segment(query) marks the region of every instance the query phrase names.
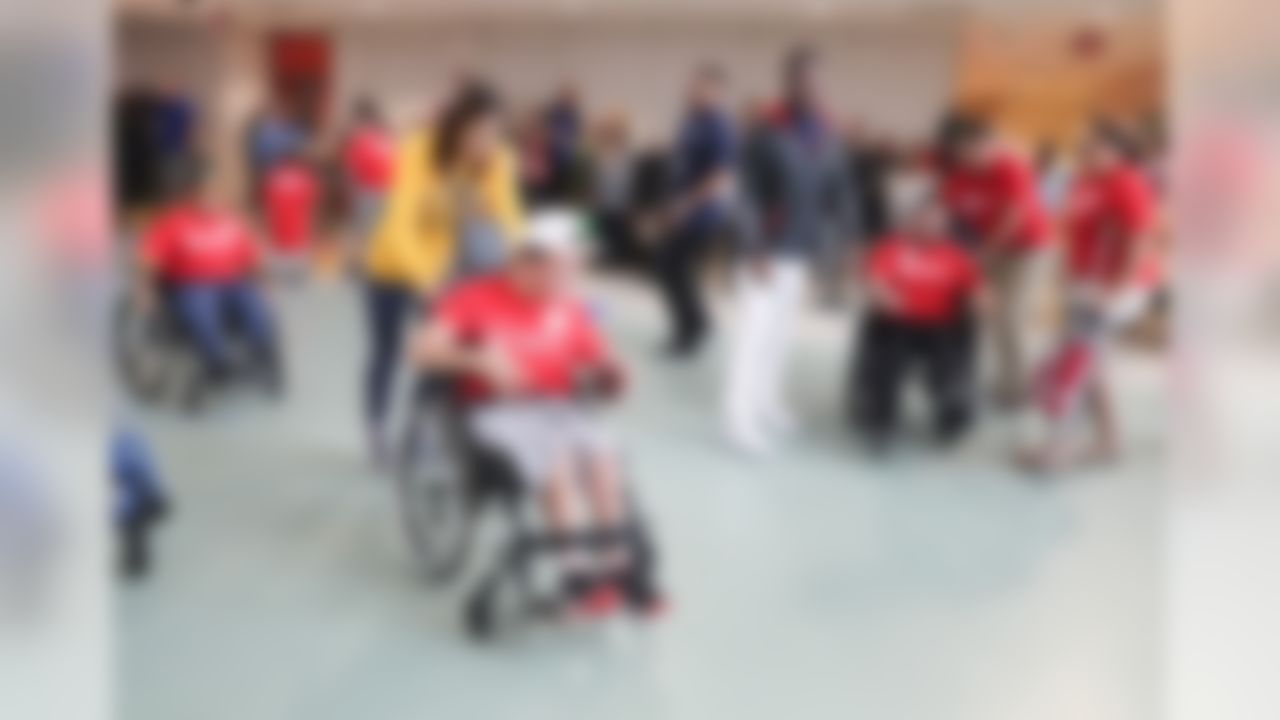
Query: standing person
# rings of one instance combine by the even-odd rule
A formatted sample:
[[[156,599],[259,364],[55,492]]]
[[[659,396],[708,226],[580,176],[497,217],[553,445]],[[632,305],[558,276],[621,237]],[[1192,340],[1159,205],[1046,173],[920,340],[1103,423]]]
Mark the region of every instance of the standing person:
[[[892,151],[885,139],[859,123],[851,123],[848,127],[846,133],[848,171],[854,187],[863,231],[868,238],[879,238],[889,232],[891,224],[891,212],[888,185],[894,159]]]
[[[352,124],[344,140],[341,152],[344,178],[350,204],[351,227],[354,243],[352,250],[355,256],[359,256],[359,252],[375,229],[391,182],[394,169],[394,141],[381,111],[371,98],[358,99],[354,109]]]
[[[688,91],[687,107],[678,136],[674,157],[675,194],[666,207],[667,236],[658,250],[657,269],[670,320],[671,330],[667,350],[672,358],[691,357],[701,348],[710,330],[710,320],[700,284],[700,271],[703,259],[714,239],[727,225],[735,159],[735,141],[732,121],[725,105],[725,75],[719,66],[706,64],[696,70]]]
[[[988,123],[974,118],[960,117],[949,120],[941,138],[940,166],[944,196],[960,236],[977,250],[993,294],[994,310],[990,325],[996,360],[997,398],[1004,406],[1015,406],[1025,401],[1027,377],[1026,368],[1028,334],[1033,330],[1038,299],[1045,283],[1051,238],[1051,227],[1041,199],[1034,170],[1029,160],[1011,149]]]
[[[737,282],[738,325],[727,372],[726,421],[730,442],[751,454],[769,450],[777,436],[796,425],[785,395],[786,368],[795,324],[808,286],[812,262],[824,248],[829,233],[847,241],[858,233],[858,220],[842,142],[823,115],[819,96],[816,54],[808,48],[798,48],[787,55],[783,68],[783,98],[754,136],[745,161],[746,212],[748,217],[747,258]]]
[[[395,174],[381,220],[365,254],[366,301],[369,347],[364,389],[365,419],[374,462],[382,464],[389,458],[388,413],[395,372],[399,362],[405,326],[422,303],[453,279],[485,272],[502,263],[509,245],[517,239],[522,218],[515,159],[503,135],[498,97],[485,85],[474,80],[459,90],[432,125],[409,135],[397,150]]]
[[[577,88],[571,83],[565,82],[557,92],[547,107],[542,118],[546,135],[548,188],[550,204],[567,204],[581,200],[581,152],[583,145],[584,120],[582,106]]]
[[[632,226],[631,207],[634,161],[629,142],[629,128],[626,117],[619,111],[606,116],[599,125],[593,146],[592,167],[593,190],[592,209],[603,244],[602,253],[604,263],[611,267],[633,269],[638,264],[641,255]]]
[[[250,175],[250,204],[257,209],[263,197],[262,190],[268,173],[281,159],[303,153],[307,144],[307,136],[301,125],[296,121],[282,99],[273,99],[251,122],[247,131],[245,152]]]
[[[1065,337],[1038,374],[1036,402],[1049,421],[1049,434],[1041,446],[1023,454],[1022,461],[1033,470],[1050,470],[1066,465],[1073,459],[1069,454],[1067,424],[1081,405],[1092,428],[1092,446],[1078,459],[1097,462],[1112,461],[1119,453],[1119,440],[1104,366],[1108,339],[1141,316],[1161,281],[1162,270],[1153,240],[1157,216],[1156,196],[1137,158],[1136,144],[1121,127],[1101,122],[1092,129],[1081,151],[1079,174],[1069,195],[1065,217],[1068,315]]]
[[[312,248],[321,189],[315,170],[305,158],[297,153],[281,157],[268,172],[263,185],[263,205],[269,238],[278,259],[291,266],[300,264],[306,252]]]

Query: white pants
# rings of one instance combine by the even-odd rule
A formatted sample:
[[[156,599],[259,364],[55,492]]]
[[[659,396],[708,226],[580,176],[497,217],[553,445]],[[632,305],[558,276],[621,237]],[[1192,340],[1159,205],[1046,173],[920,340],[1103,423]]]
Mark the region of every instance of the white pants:
[[[511,462],[525,484],[536,487],[544,485],[560,463],[577,462],[596,456],[616,454],[616,445],[602,418],[572,401],[547,399],[501,402],[480,406],[470,416],[471,430],[482,444]]]
[[[746,267],[739,271],[736,286],[736,322],[729,356],[725,400],[726,423],[731,434],[750,434],[758,437],[786,423],[790,417],[785,388],[788,360],[799,313],[808,289],[808,266],[802,259],[774,258],[765,278]]]

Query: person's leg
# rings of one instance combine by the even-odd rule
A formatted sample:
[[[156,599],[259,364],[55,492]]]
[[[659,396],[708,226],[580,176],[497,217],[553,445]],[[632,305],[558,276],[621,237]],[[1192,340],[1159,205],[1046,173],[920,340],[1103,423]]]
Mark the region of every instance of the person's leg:
[[[193,342],[205,372],[213,379],[221,379],[228,373],[230,365],[230,354],[226,341],[220,299],[221,293],[216,285],[189,283],[175,287],[172,296],[174,307],[183,330]]]
[[[1044,306],[1041,300],[1046,294],[1045,286],[1050,280],[1051,258],[1045,251],[1031,250],[1007,255],[997,262],[995,277],[998,284],[998,301],[991,325],[996,354],[997,394],[1002,403],[1013,406],[1020,405],[1027,400],[1029,380],[1028,359],[1033,337]]]
[[[743,268],[739,273],[736,285],[736,318],[731,347],[726,359],[725,420],[729,440],[740,449],[755,453],[767,450],[768,441],[761,423],[759,408],[763,374],[762,360],[768,343],[768,316],[772,279],[759,277],[748,268]]]
[[[903,357],[901,335],[897,323],[888,317],[873,312],[865,321],[858,348],[859,358],[856,371],[857,381],[855,391],[856,423],[872,444],[878,446],[890,439],[896,429],[899,386],[901,381]]]
[[[386,426],[395,374],[403,339],[404,327],[412,310],[413,294],[399,285],[370,282],[366,287],[366,323],[368,330],[369,351],[365,373],[365,418],[375,461],[384,462],[389,458],[390,444]]]
[[[674,233],[659,253],[659,274],[665,300],[667,304],[671,327],[670,348],[675,355],[688,355],[694,353],[700,346],[707,332],[707,316],[699,283],[699,269],[701,234],[693,227]]]
[[[760,394],[760,410],[762,421],[773,431],[788,431],[795,427],[796,418],[787,395],[789,362],[800,314],[806,297],[810,269],[806,263],[790,259],[781,259],[775,262],[773,284],[764,334]]]
[[[924,364],[926,386],[933,408],[935,435],[940,442],[949,443],[958,439],[969,427],[972,412],[971,389],[967,374],[968,360],[961,355],[965,351],[962,334],[965,329],[960,321],[946,326],[923,329],[920,344],[921,360]]]
[[[223,308],[235,323],[239,324],[247,336],[255,351],[261,357],[271,362],[275,362],[278,339],[273,315],[260,288],[251,281],[245,280],[225,287],[222,291]]]

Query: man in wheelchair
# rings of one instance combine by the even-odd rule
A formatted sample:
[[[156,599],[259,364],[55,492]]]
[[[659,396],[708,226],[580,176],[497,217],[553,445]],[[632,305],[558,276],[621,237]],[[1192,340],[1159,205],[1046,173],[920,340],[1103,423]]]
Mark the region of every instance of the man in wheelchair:
[[[506,459],[523,485],[534,495],[556,543],[556,557],[563,583],[563,598],[571,615],[599,618],[625,606],[645,616],[661,610],[663,601],[625,528],[632,525],[616,446],[597,411],[601,400],[617,398],[625,387],[625,373],[572,284],[580,258],[579,219],[568,212],[549,210],[529,218],[523,242],[503,270],[458,284],[442,298],[415,343],[415,359],[428,374],[458,377],[467,405],[467,432],[488,451]],[[577,543],[573,538],[613,538],[605,542]]]
[[[147,227],[139,245],[140,281],[136,290],[144,307],[156,308],[175,320],[179,332],[192,343],[206,384],[218,385],[229,379],[246,364],[237,354],[237,341],[242,337],[247,345],[249,365],[260,374],[271,392],[280,392],[282,382],[274,321],[257,279],[260,263],[258,247],[248,227],[237,216],[219,206],[209,193],[202,167],[192,161],[173,176],[174,199]]]

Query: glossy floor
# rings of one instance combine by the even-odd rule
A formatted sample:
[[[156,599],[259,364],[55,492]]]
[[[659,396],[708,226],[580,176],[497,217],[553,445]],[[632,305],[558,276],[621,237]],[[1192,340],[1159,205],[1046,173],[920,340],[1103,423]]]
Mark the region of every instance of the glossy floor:
[[[848,322],[815,314],[806,321],[794,372],[805,426],[788,449],[767,460],[746,460],[726,448],[718,432],[719,349],[690,366],[670,367],[652,353],[660,324],[650,296],[631,285],[609,281],[599,288],[609,323],[639,370],[639,386],[619,418],[634,458],[641,493],[659,528],[673,601],[672,616],[652,629],[621,623],[598,628],[525,633],[493,646],[477,647],[462,637],[456,596],[430,594],[413,579],[390,484],[366,467],[356,412],[358,370],[363,339],[356,294],[335,282],[285,289],[277,295],[288,330],[293,387],[287,402],[274,406],[252,397],[234,398],[195,422],[164,412],[139,413],[177,494],[178,513],[163,535],[157,575],[119,593],[120,717],[130,720],[349,720],[527,720],[863,718],[894,720],[1129,720],[1156,716],[1161,598],[1159,533],[1161,490],[1155,479],[1163,414],[1158,374],[1151,358],[1127,354],[1117,366],[1132,443],[1123,468],[1046,483],[1027,480],[1008,468],[1009,427],[991,420],[967,446],[946,456],[911,449],[879,463],[866,458],[843,436],[836,421]]]

